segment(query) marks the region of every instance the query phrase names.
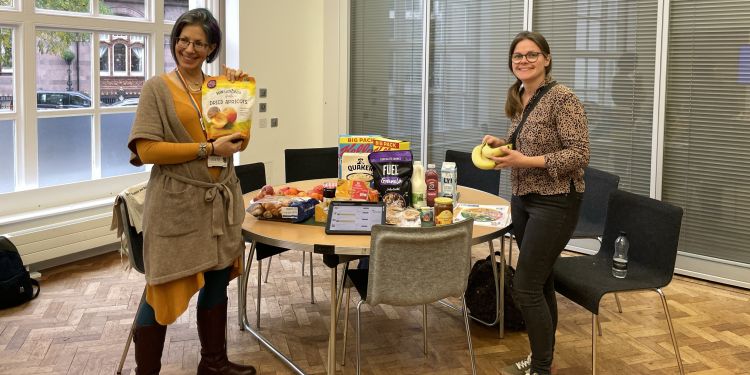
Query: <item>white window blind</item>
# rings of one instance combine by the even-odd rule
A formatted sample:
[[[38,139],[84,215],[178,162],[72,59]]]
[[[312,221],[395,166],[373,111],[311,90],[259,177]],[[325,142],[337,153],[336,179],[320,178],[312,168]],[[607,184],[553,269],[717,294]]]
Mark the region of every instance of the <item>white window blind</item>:
[[[588,116],[591,145],[591,167],[605,170],[620,176],[620,189],[648,196],[650,192],[651,153],[657,10],[657,2],[652,0],[619,1],[613,0],[534,0],[532,29],[542,33],[550,44],[553,65],[552,76],[559,82],[573,89],[584,104]]]
[[[671,2],[665,121],[662,198],[685,209],[679,246],[681,251],[750,264],[750,252],[747,245],[747,232],[750,227],[750,153],[750,78],[750,2],[743,0],[694,0]]]
[[[413,153],[417,158],[420,152],[422,69],[422,11],[421,0],[393,0],[389,1],[351,0],[350,59],[350,117],[349,126],[351,134],[373,134],[410,141]]]
[[[507,0],[446,0],[432,2],[431,60],[428,135],[428,160],[440,166],[448,149],[470,152],[473,147],[479,143],[485,133],[504,137],[510,121],[504,116],[504,105],[507,89],[515,80],[507,66],[507,54],[510,43],[515,35],[523,29],[524,2]]]

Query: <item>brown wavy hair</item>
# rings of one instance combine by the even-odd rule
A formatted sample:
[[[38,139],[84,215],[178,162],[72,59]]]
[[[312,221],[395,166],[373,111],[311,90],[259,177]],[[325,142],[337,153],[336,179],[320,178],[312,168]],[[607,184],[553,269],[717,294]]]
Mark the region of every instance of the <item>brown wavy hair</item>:
[[[542,33],[530,31],[524,31],[517,34],[511,43],[508,54],[508,67],[512,74],[512,55],[517,44],[524,40],[529,40],[533,42],[539,47],[546,57],[550,61],[549,65],[545,67],[545,76],[549,75],[552,68],[552,64],[550,47]],[[521,80],[516,79],[516,82],[508,89],[505,106],[505,114],[509,119],[523,112],[523,106],[520,94]]]

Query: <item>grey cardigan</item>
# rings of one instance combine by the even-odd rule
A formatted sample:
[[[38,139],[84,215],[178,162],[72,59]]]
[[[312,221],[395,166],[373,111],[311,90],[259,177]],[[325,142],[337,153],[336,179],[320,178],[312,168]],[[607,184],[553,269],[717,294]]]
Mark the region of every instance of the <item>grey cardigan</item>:
[[[144,234],[144,261],[147,283],[154,285],[165,283],[203,271],[222,269],[232,264],[236,258],[242,255],[244,247],[241,229],[245,211],[241,191],[231,158],[228,166],[222,170],[217,182],[213,182],[205,161],[197,159],[179,164],[153,166],[148,184],[143,220]],[[165,81],[166,77],[158,76],[150,79],[143,86],[135,119],[127,144],[132,153],[130,163],[136,166],[144,165],[137,154],[135,142],[139,138],[157,141],[195,143],[177,116],[172,95]]]

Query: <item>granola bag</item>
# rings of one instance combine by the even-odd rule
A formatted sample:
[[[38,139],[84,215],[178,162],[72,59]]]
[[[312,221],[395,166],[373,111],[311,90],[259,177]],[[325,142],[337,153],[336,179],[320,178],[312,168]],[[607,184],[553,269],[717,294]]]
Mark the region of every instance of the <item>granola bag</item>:
[[[229,82],[224,75],[210,78],[202,88],[202,97],[203,121],[205,125],[208,139],[214,140],[220,137],[238,132],[242,134],[245,138],[249,137],[250,133],[253,106],[255,101],[255,80],[251,76],[248,80]]]

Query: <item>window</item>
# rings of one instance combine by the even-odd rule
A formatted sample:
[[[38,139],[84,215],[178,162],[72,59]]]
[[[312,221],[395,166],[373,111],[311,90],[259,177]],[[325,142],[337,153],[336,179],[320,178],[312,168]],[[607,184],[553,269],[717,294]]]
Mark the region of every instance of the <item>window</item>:
[[[588,116],[591,147],[591,166],[620,175],[620,188],[637,194],[650,195],[654,80],[657,15],[658,3],[650,0],[622,1],[588,0],[535,0],[533,10],[533,30],[541,32],[550,44],[553,64],[552,75],[557,81],[572,88],[583,103]]]
[[[680,250],[733,262],[750,263],[750,253],[746,244],[747,230],[750,226],[750,157],[747,152],[750,147],[750,46],[747,35],[750,18],[750,3],[744,0],[724,1],[695,0],[688,2],[671,2],[667,74],[662,193],[663,199],[681,206],[685,209],[679,245]]]
[[[129,163],[129,152],[125,146],[142,86],[146,79],[164,68],[158,65],[154,71],[156,57],[150,52],[149,43],[162,43],[162,36],[171,32],[172,24],[168,22],[157,24],[148,18],[157,11],[178,15],[188,9],[188,0],[149,1],[141,0],[124,1],[0,0],[0,19],[11,20],[12,24],[0,24],[0,160],[5,161],[0,176],[0,197],[10,199],[0,204],[0,216],[69,203],[60,201],[62,196],[47,192],[79,190],[87,192],[85,200],[105,197],[142,177],[128,175],[145,171],[144,167],[134,168]],[[44,196],[37,200],[25,202],[11,199],[12,193],[46,187]],[[15,54],[18,50],[34,51],[32,61],[24,61],[24,55]],[[24,66],[24,76],[16,76],[17,66]],[[72,183],[78,184],[71,188],[59,186]],[[32,31],[21,34],[20,29]],[[21,8],[30,11],[18,13]],[[161,47],[155,53],[162,54]]]
[[[123,43],[118,43],[113,46],[113,70],[115,74],[119,73],[121,74],[125,74],[127,70],[126,69],[126,59],[127,61],[126,47]]]

